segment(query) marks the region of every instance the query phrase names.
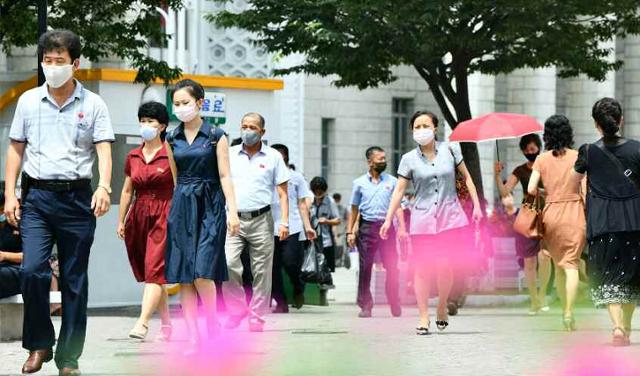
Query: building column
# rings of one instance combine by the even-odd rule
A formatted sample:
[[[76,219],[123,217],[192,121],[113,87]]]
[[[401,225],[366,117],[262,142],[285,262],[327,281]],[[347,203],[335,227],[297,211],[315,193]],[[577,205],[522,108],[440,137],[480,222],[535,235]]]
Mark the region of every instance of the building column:
[[[542,124],[550,116],[556,112],[556,67],[551,67],[540,69],[519,69],[508,75],[497,77],[496,102],[496,111],[524,114],[535,117]],[[519,148],[519,139],[499,141],[501,161],[506,165],[503,175],[503,179],[507,178],[515,167],[526,162]],[[523,191],[517,186],[513,193],[515,202],[519,202],[522,198]]]
[[[624,66],[616,73],[616,96],[623,106],[624,122],[622,130],[624,137],[635,139],[640,139],[640,36],[629,36],[624,39],[620,40],[616,43],[617,51],[617,58],[624,61]]]

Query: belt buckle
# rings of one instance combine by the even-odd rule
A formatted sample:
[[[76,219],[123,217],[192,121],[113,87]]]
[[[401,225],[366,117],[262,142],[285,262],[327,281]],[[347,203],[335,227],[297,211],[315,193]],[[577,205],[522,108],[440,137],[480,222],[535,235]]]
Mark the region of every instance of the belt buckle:
[[[252,217],[250,212],[240,212],[239,215],[240,218],[246,220],[252,219]]]

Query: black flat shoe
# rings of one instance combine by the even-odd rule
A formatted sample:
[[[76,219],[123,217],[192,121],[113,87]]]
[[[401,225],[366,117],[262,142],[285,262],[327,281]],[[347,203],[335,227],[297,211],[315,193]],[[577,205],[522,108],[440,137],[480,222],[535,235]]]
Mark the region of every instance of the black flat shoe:
[[[293,306],[297,309],[301,309],[305,303],[304,294],[296,294],[294,297],[294,304]]]

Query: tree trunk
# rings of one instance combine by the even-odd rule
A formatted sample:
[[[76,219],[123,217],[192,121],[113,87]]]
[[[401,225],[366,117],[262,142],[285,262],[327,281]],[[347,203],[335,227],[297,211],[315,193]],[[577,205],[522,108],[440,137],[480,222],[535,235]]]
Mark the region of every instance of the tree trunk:
[[[461,147],[464,160],[465,164],[468,169],[476,187],[481,206],[484,212],[486,206],[486,202],[483,189],[482,175],[481,171],[480,160],[478,151],[477,144],[473,143],[461,143]]]
[[[461,67],[457,66],[456,90],[453,89],[451,80],[445,79],[441,76],[439,77],[436,71],[417,65],[413,65],[421,76],[427,83],[442,113],[452,129],[456,127],[459,122],[471,119],[471,113],[468,95],[468,83],[466,74],[467,70],[466,66]],[[481,206],[484,213],[486,200],[484,194],[480,161],[477,144],[473,143],[461,143],[461,147],[465,163],[476,187]],[[454,112],[450,109],[447,100],[452,104]],[[443,90],[441,86],[448,85],[448,90]],[[455,97],[446,96],[444,92],[445,91]]]

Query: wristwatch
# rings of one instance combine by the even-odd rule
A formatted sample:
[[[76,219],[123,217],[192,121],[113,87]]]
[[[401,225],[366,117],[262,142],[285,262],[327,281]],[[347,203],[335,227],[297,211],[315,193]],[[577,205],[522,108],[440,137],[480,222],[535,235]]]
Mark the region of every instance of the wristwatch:
[[[112,190],[109,186],[102,184],[98,184],[98,188],[102,188],[106,191],[107,191],[108,194],[112,194]]]
[[[280,223],[280,226],[285,226],[283,227],[289,228],[289,227],[288,223]]]

